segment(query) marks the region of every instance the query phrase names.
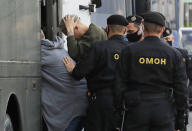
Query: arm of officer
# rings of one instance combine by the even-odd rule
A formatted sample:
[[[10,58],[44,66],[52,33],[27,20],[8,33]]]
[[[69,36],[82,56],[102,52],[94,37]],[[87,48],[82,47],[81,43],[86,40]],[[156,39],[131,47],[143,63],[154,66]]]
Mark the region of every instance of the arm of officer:
[[[188,52],[189,51],[185,50],[184,49],[185,53],[186,65],[186,69],[187,73],[186,71],[188,77],[191,82],[192,80],[192,61],[190,57],[188,56]]]
[[[120,106],[119,104],[123,103],[122,102],[122,98],[124,91],[128,88],[128,84],[129,70],[130,58],[130,54],[129,54],[130,52],[129,47],[125,47],[127,48],[123,49],[120,55],[120,58],[117,64],[116,69],[116,84],[114,90],[115,90],[114,94],[115,93],[116,102],[114,103],[118,106]]]
[[[120,58],[117,64],[116,69],[116,84],[114,90],[115,99],[114,103],[116,107],[116,108],[120,108],[122,106],[123,94],[126,89],[128,85],[127,82],[128,84],[129,65],[130,64],[129,61],[130,60],[129,57],[129,49],[128,47],[124,49],[123,49],[120,55]]]
[[[122,117],[123,103],[123,94],[125,90],[127,87],[128,72],[129,67],[128,66],[128,55],[126,53],[130,51],[124,50],[123,50],[120,55],[120,58],[117,64],[116,69],[116,79],[113,95],[114,93],[114,105],[116,110],[115,110],[114,114],[114,118],[116,122],[116,127],[119,128],[121,127],[122,119],[123,115]]]
[[[175,102],[177,110],[175,128],[177,130],[182,130],[184,127],[184,112],[186,108],[187,104],[187,79],[185,63],[183,62],[181,54],[179,53],[180,52],[176,53],[176,58],[174,72],[174,94]]]
[[[97,54],[98,56],[96,49],[96,47],[94,45],[93,43],[93,45],[88,53],[87,57],[86,57],[76,64],[76,66],[72,63],[72,59],[70,62],[69,57],[64,57],[63,62],[65,65],[68,72],[72,74],[72,75],[75,79],[79,80],[86,76],[92,71],[93,71],[96,65],[97,61]]]
[[[85,55],[89,49],[91,44],[90,43],[89,39],[85,38],[81,39],[82,40],[77,41],[74,36],[69,36],[68,38],[67,36],[67,40],[68,52],[71,57],[72,58],[76,61],[79,61],[81,56]]]

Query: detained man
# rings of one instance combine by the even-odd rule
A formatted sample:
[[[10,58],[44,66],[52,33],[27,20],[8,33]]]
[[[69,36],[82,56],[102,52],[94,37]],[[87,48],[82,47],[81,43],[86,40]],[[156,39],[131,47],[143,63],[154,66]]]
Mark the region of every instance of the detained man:
[[[87,102],[87,94],[86,96],[87,90],[86,81],[87,80],[83,79],[79,81],[74,80],[63,65],[62,60],[64,56],[69,56],[67,51],[64,48],[65,41],[59,37],[56,37],[55,41],[51,41],[45,38],[43,32],[41,34],[41,66],[42,80],[41,84],[42,98],[42,110],[43,118],[48,129],[48,131],[81,131],[82,127],[82,122],[83,118],[86,114]]]
[[[106,32],[100,27],[92,23],[88,26],[80,20],[82,19],[76,15],[67,15],[61,20],[60,27],[62,28],[63,32],[67,37],[67,42],[68,50],[70,57],[74,59],[77,62],[86,57],[87,53],[92,45],[94,43],[100,41],[109,39],[107,37],[107,36]]]

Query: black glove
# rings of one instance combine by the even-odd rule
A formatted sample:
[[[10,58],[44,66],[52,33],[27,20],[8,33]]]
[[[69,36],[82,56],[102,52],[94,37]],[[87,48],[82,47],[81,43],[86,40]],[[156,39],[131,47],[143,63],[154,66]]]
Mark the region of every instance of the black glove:
[[[184,111],[180,110],[178,110],[177,113],[175,123],[175,129],[177,130],[181,130],[182,131],[185,127],[185,122]]]
[[[122,120],[122,110],[120,109],[116,109],[113,114],[113,118],[115,123],[115,127],[117,128],[121,128]]]

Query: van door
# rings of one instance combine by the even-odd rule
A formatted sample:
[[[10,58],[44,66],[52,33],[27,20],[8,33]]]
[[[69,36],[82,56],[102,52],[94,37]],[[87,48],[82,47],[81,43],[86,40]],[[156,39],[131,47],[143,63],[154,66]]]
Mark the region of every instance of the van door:
[[[88,8],[89,8],[89,4],[91,4],[91,1],[89,0],[63,0],[62,3],[62,7],[59,8],[63,8],[59,10],[61,11],[60,14],[61,12],[60,16],[60,20],[62,16],[63,17],[67,14],[75,14],[79,16],[81,20],[84,24],[89,25],[91,23],[90,14],[91,14],[89,9]],[[78,7],[82,6],[87,7],[87,9],[81,9]]]
[[[97,25],[102,26],[104,29],[106,26],[106,21],[107,17],[109,17],[111,15],[115,14],[119,14],[125,16],[127,16],[131,14],[132,12],[132,0],[101,0],[101,7],[98,8],[97,7],[96,12],[92,13],[91,18],[92,22],[96,24]]]
[[[63,1],[61,0],[41,0],[41,30],[42,28],[44,32],[47,39],[52,40],[53,40],[57,33],[58,19],[58,9],[60,1]]]

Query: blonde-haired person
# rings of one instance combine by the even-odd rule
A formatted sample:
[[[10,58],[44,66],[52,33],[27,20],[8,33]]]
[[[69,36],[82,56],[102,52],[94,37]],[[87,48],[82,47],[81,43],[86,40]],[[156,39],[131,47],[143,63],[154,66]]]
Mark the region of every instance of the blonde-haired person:
[[[92,23],[88,26],[82,22],[80,18],[76,15],[66,15],[61,21],[62,25],[61,23],[62,32],[66,35],[67,35],[67,42],[68,52],[69,54],[76,62],[79,61],[85,57],[92,44],[99,41],[106,40],[108,39],[107,36],[106,32],[100,27]]]

